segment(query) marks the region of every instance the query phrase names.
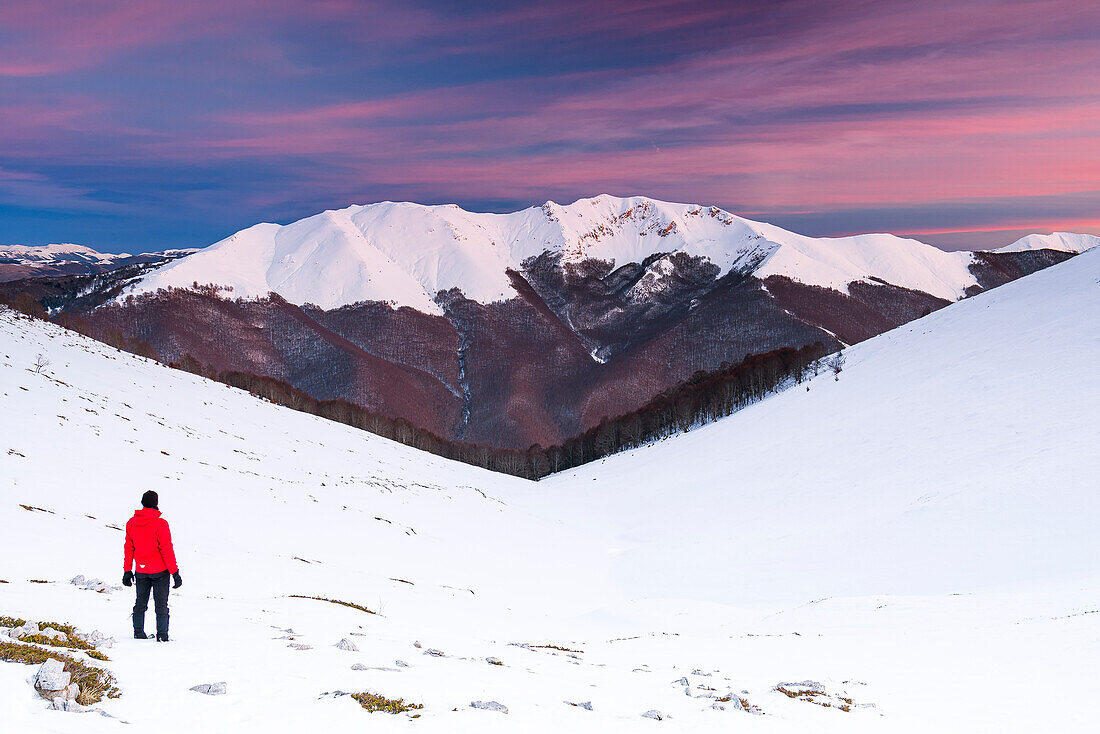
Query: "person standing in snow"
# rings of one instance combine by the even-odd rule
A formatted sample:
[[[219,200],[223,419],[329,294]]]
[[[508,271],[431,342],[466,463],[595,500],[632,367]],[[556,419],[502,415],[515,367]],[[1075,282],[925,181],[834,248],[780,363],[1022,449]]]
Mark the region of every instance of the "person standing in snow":
[[[124,551],[124,568],[123,585],[129,587],[136,581],[136,601],[132,616],[135,639],[149,639],[144,630],[144,622],[150,591],[153,595],[156,618],[157,642],[168,642],[169,615],[168,604],[170,575],[174,583],[172,588],[179,588],[182,583],[174,553],[169,526],[158,509],[159,498],[155,491],[149,490],[142,495],[142,506],[126,524]],[[136,576],[132,569],[136,562],[137,568]]]

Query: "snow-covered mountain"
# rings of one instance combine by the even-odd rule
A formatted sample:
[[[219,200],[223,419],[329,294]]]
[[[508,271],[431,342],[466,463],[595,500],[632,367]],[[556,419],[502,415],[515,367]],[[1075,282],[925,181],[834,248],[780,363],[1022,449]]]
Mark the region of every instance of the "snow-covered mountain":
[[[111,717],[164,732],[401,729],[432,732],[673,731],[759,730],[773,732],[1094,731],[1100,719],[1090,702],[1100,633],[1096,477],[1100,471],[1100,373],[1099,250],[1094,250],[854,346],[837,381],[828,373],[704,428],[533,484],[440,459],[353,429],[294,412],[0,308],[0,581],[0,615],[67,622],[115,636],[108,663],[124,695],[99,705]],[[149,488],[158,490],[186,583],[171,596],[173,642],[161,646],[128,638],[132,591],[119,587],[122,524]],[[117,719],[48,711],[29,686],[34,668],[0,661],[0,712],[12,732],[115,732]],[[342,693],[367,690],[424,704],[417,720],[366,712]],[[77,574],[105,579],[115,587],[99,594],[68,583]],[[225,680],[226,695],[207,698],[189,687]],[[377,614],[290,594],[357,602]],[[471,701],[498,701],[509,713],[471,709]],[[824,690],[798,699],[776,689],[786,681],[788,690]],[[334,647],[346,637],[359,652]],[[763,715],[738,709],[739,698]]]
[[[63,275],[94,272],[109,268],[131,256],[128,254],[103,254],[85,246],[74,244],[51,244],[42,246],[0,245],[0,281],[47,275]]]
[[[100,273],[128,265],[154,263],[158,264],[194,253],[196,249],[177,250],[133,255],[126,253],[101,253],[87,246],[68,243],[37,246],[17,245],[0,245],[0,282],[22,278]]]
[[[26,263],[91,262],[101,263],[128,257],[130,253],[110,254],[100,253],[89,247],[70,243],[37,246],[15,245],[0,245],[0,258]]]
[[[312,303],[326,310],[365,301],[382,301],[432,314],[444,313],[435,300],[439,292],[458,287],[467,298],[482,303],[506,300],[516,293],[506,271],[522,271],[527,259],[550,253],[566,264],[595,259],[619,265],[645,262],[647,269],[636,290],[644,296],[660,290],[671,273],[670,257],[678,252],[716,264],[720,277],[734,269],[760,277],[784,276],[804,284],[847,291],[848,283],[872,279],[954,301],[979,283],[971,271],[971,252],[948,253],[918,241],[881,233],[837,238],[807,238],[768,224],[748,220],[712,206],[670,203],[643,197],[620,198],[602,195],[561,206],[553,202],[508,214],[471,213],[454,205],[436,206],[389,202],[332,210],[286,225],[258,224],[150,274],[124,294],[137,294],[170,287],[187,288],[195,282],[229,287],[234,297],[255,298],[274,292],[294,304]],[[1078,252],[1100,243],[1100,237],[1052,235],[1029,240],[1025,248]],[[1004,251],[1024,249],[1018,242]]]
[[[1100,242],[1088,235],[1035,235],[998,252],[946,252],[929,245],[883,233],[837,238],[809,238],[711,207],[603,195],[564,206],[551,203],[509,214],[474,214],[456,207],[387,202],[322,213],[289,225],[259,224],[182,259],[96,281],[37,284],[34,295],[50,312],[82,318],[89,332],[118,345],[125,340],[168,362],[191,364],[207,374],[248,373],[274,378],[318,400],[343,399],[446,439],[514,449],[556,446],[612,417],[626,415],[695,374],[781,348],[854,344],[961,299],[1063,260]]]

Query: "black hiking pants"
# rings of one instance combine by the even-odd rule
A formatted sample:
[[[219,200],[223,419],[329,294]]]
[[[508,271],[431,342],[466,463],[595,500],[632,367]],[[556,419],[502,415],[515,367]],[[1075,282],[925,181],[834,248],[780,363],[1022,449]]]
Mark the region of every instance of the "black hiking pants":
[[[136,601],[133,611],[133,623],[135,632],[144,632],[144,623],[149,597],[151,590],[153,596],[156,619],[157,634],[167,635],[169,626],[169,613],[168,604],[170,573],[166,570],[160,573],[154,574],[137,573],[135,577],[136,595]]]

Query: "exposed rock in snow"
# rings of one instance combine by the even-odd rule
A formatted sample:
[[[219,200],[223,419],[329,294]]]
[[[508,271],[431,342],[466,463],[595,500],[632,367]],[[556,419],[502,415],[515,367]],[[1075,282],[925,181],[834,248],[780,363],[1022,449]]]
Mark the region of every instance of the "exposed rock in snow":
[[[491,711],[494,711],[506,714],[508,713],[508,708],[499,702],[493,701],[483,702],[485,701],[473,701],[470,705],[472,708]]]
[[[21,626],[10,629],[7,634],[10,638],[17,639],[32,635],[36,635],[40,633],[40,629],[37,622],[29,621]]]
[[[312,646],[306,644],[296,643],[289,643],[288,647],[298,650],[307,650],[312,649]]]
[[[485,659],[488,664],[497,666],[501,666],[504,664],[498,658],[494,657],[487,657]]]
[[[227,685],[225,681],[212,683],[201,684],[191,687],[189,690],[198,692],[207,695],[224,695],[227,691]]]
[[[75,713],[85,713],[93,710],[79,704],[75,699],[77,693],[72,691],[72,697],[60,696],[53,698],[50,702],[50,709]],[[75,684],[71,684],[70,688],[76,689]]]
[[[395,665],[400,668],[410,667],[408,663],[400,659],[395,661]]]
[[[46,626],[40,629],[38,636],[47,637],[51,639],[66,641],[69,639],[68,634],[60,630],[59,630]]]
[[[641,714],[642,717],[647,718],[654,719],[660,721],[666,718],[659,710],[651,709]]]
[[[70,584],[77,586],[79,588],[100,593],[107,593],[121,589],[122,586],[110,584],[99,579],[87,579],[82,575],[78,575],[70,580]]]
[[[360,663],[356,663],[351,666],[351,670],[356,670],[358,671],[371,669],[367,665]]]
[[[356,645],[348,639],[344,638],[339,641],[335,646],[339,649],[347,651],[357,652],[359,651]]]
[[[46,699],[53,700],[57,698],[64,700],[75,699],[79,692],[71,681],[72,675],[64,670],[65,666],[63,662],[51,657],[41,664],[35,676],[34,686],[39,695]]]
[[[589,711],[593,711],[592,703],[591,701],[579,702],[580,703],[572,702],[567,700],[563,702],[567,704],[567,705],[584,709]]]
[[[425,649],[423,654],[435,657],[444,657],[445,653],[439,649],[430,648],[426,650]]]
[[[745,710],[740,697],[731,691],[724,696],[720,697],[713,703],[711,708],[718,710]]]
[[[776,685],[776,690],[783,692],[792,692],[825,693],[825,687],[821,683],[811,680],[806,680],[799,682],[781,682]]]

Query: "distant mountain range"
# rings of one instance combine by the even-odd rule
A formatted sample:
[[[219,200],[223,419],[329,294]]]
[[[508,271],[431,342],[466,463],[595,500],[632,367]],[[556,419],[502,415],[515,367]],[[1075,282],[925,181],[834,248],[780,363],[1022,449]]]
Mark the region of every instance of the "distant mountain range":
[[[0,245],[0,282],[32,277],[87,274],[104,272],[129,265],[154,263],[160,264],[172,259],[196,252],[198,250],[179,250],[133,255],[127,253],[115,254],[100,253],[89,247],[75,244],[50,244],[44,246]]]
[[[869,338],[955,301],[1038,270],[1100,244],[1098,237],[1072,234],[1032,235],[992,252],[946,252],[915,240],[880,233],[837,238],[811,238],[705,206],[601,195],[564,206],[552,202],[510,214],[474,214],[457,207],[388,202],[325,212],[288,225],[258,224],[199,251],[91,288],[81,283],[82,301],[66,297],[78,284],[54,292],[51,309],[84,317],[93,329],[146,343],[166,361],[199,364],[208,372],[235,370],[273,377],[320,399],[342,398],[448,438],[511,448],[553,444],[636,407],[694,374],[784,346],[800,347],[820,341],[833,349]]]

